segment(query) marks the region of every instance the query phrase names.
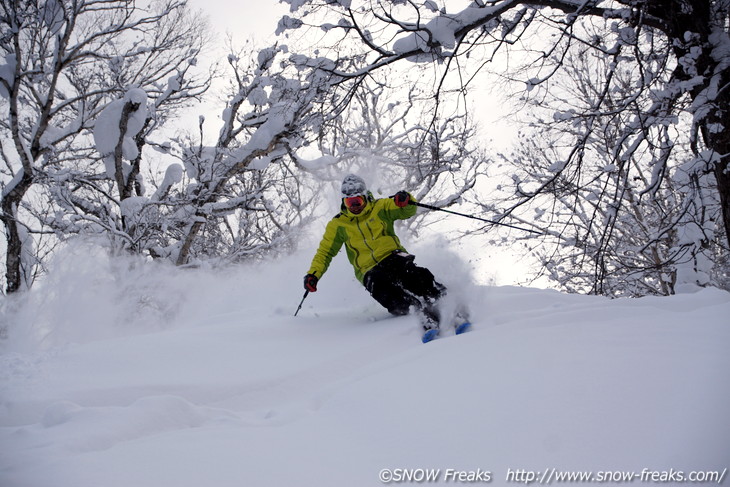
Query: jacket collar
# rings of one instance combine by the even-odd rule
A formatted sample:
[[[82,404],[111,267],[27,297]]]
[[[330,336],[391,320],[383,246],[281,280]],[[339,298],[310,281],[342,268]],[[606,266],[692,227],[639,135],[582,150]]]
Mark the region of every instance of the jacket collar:
[[[368,201],[365,207],[362,212],[356,215],[349,211],[350,210],[343,206],[341,213],[351,220],[361,220],[367,218],[371,213],[373,209],[374,201]]]

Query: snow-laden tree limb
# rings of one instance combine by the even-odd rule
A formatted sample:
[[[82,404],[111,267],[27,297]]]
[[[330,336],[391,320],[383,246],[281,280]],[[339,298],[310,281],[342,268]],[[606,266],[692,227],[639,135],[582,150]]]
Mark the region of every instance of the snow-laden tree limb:
[[[42,185],[59,181],[48,174],[64,174],[60,181],[75,193],[74,200],[89,199],[89,204],[79,204],[76,208],[95,208],[97,203],[90,203],[98,196],[111,195],[102,178],[89,177],[100,160],[90,137],[94,121],[108,103],[120,100],[132,89],[143,90],[153,102],[149,105],[135,101],[126,106],[125,123],[135,125],[134,135],[130,136],[122,129],[113,150],[104,153],[114,170],[112,177],[117,183],[118,194],[104,203],[116,206],[139,189],[139,164],[124,158],[136,150],[139,157],[148,131],[164,122],[172,110],[199,96],[209,85],[209,74],[193,72],[195,61],[206,39],[205,24],[191,17],[184,2],[172,1],[158,2],[143,8],[130,0],[94,0],[79,2],[48,1],[42,2],[3,2],[0,8],[0,103],[8,109],[0,119],[0,131],[3,135],[2,163],[9,178],[3,181],[2,218],[8,242],[6,256],[6,286],[8,293],[19,290],[23,241],[17,227],[23,219],[44,215],[38,222],[44,225],[49,221],[63,225],[64,218],[48,218],[47,214],[23,203],[31,192],[52,196],[60,193],[43,190]]]

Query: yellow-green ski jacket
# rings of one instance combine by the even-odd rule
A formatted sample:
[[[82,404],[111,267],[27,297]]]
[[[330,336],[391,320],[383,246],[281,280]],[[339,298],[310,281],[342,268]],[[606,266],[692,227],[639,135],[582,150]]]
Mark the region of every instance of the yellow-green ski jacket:
[[[364,210],[359,215],[355,215],[345,208],[327,224],[322,240],[308,272],[321,278],[329,266],[332,259],[339,251],[344,243],[349,261],[353,265],[356,276],[361,283],[365,274],[396,250],[405,251],[394,231],[394,221],[414,216],[418,208],[414,205],[408,205],[402,208],[396,206],[392,198],[384,198],[369,202]]]

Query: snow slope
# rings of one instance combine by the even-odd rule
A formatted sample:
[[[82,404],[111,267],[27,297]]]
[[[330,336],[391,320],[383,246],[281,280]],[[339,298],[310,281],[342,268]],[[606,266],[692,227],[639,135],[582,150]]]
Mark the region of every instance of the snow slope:
[[[48,281],[36,288],[22,308],[4,313],[11,326],[0,357],[0,486],[7,487],[379,486],[383,468],[399,479],[400,469],[439,469],[436,484],[483,483],[506,485],[510,480],[531,480],[524,474],[552,469],[588,471],[721,471],[730,466],[730,294],[712,288],[669,298],[610,300],[527,288],[474,286],[464,276],[465,266],[447,253],[419,253],[418,262],[429,267],[470,305],[476,328],[471,333],[422,345],[414,317],[390,318],[356,283],[342,254],[322,281],[319,292],[308,297],[298,318],[292,315],[302,295],[301,280],[310,256],[298,256],[217,273],[201,270],[184,271],[113,261],[83,246],[60,256]],[[473,473],[459,481],[445,475],[447,468]]]

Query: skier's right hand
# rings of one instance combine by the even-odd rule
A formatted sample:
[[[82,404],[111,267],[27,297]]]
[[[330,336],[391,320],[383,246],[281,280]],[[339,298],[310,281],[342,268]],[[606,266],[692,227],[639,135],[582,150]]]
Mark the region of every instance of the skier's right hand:
[[[400,208],[402,208],[409,205],[410,201],[410,194],[405,191],[398,191],[393,197],[395,204]]]
[[[317,290],[317,286],[318,278],[313,274],[307,274],[304,278],[304,289],[310,292],[316,292]]]

